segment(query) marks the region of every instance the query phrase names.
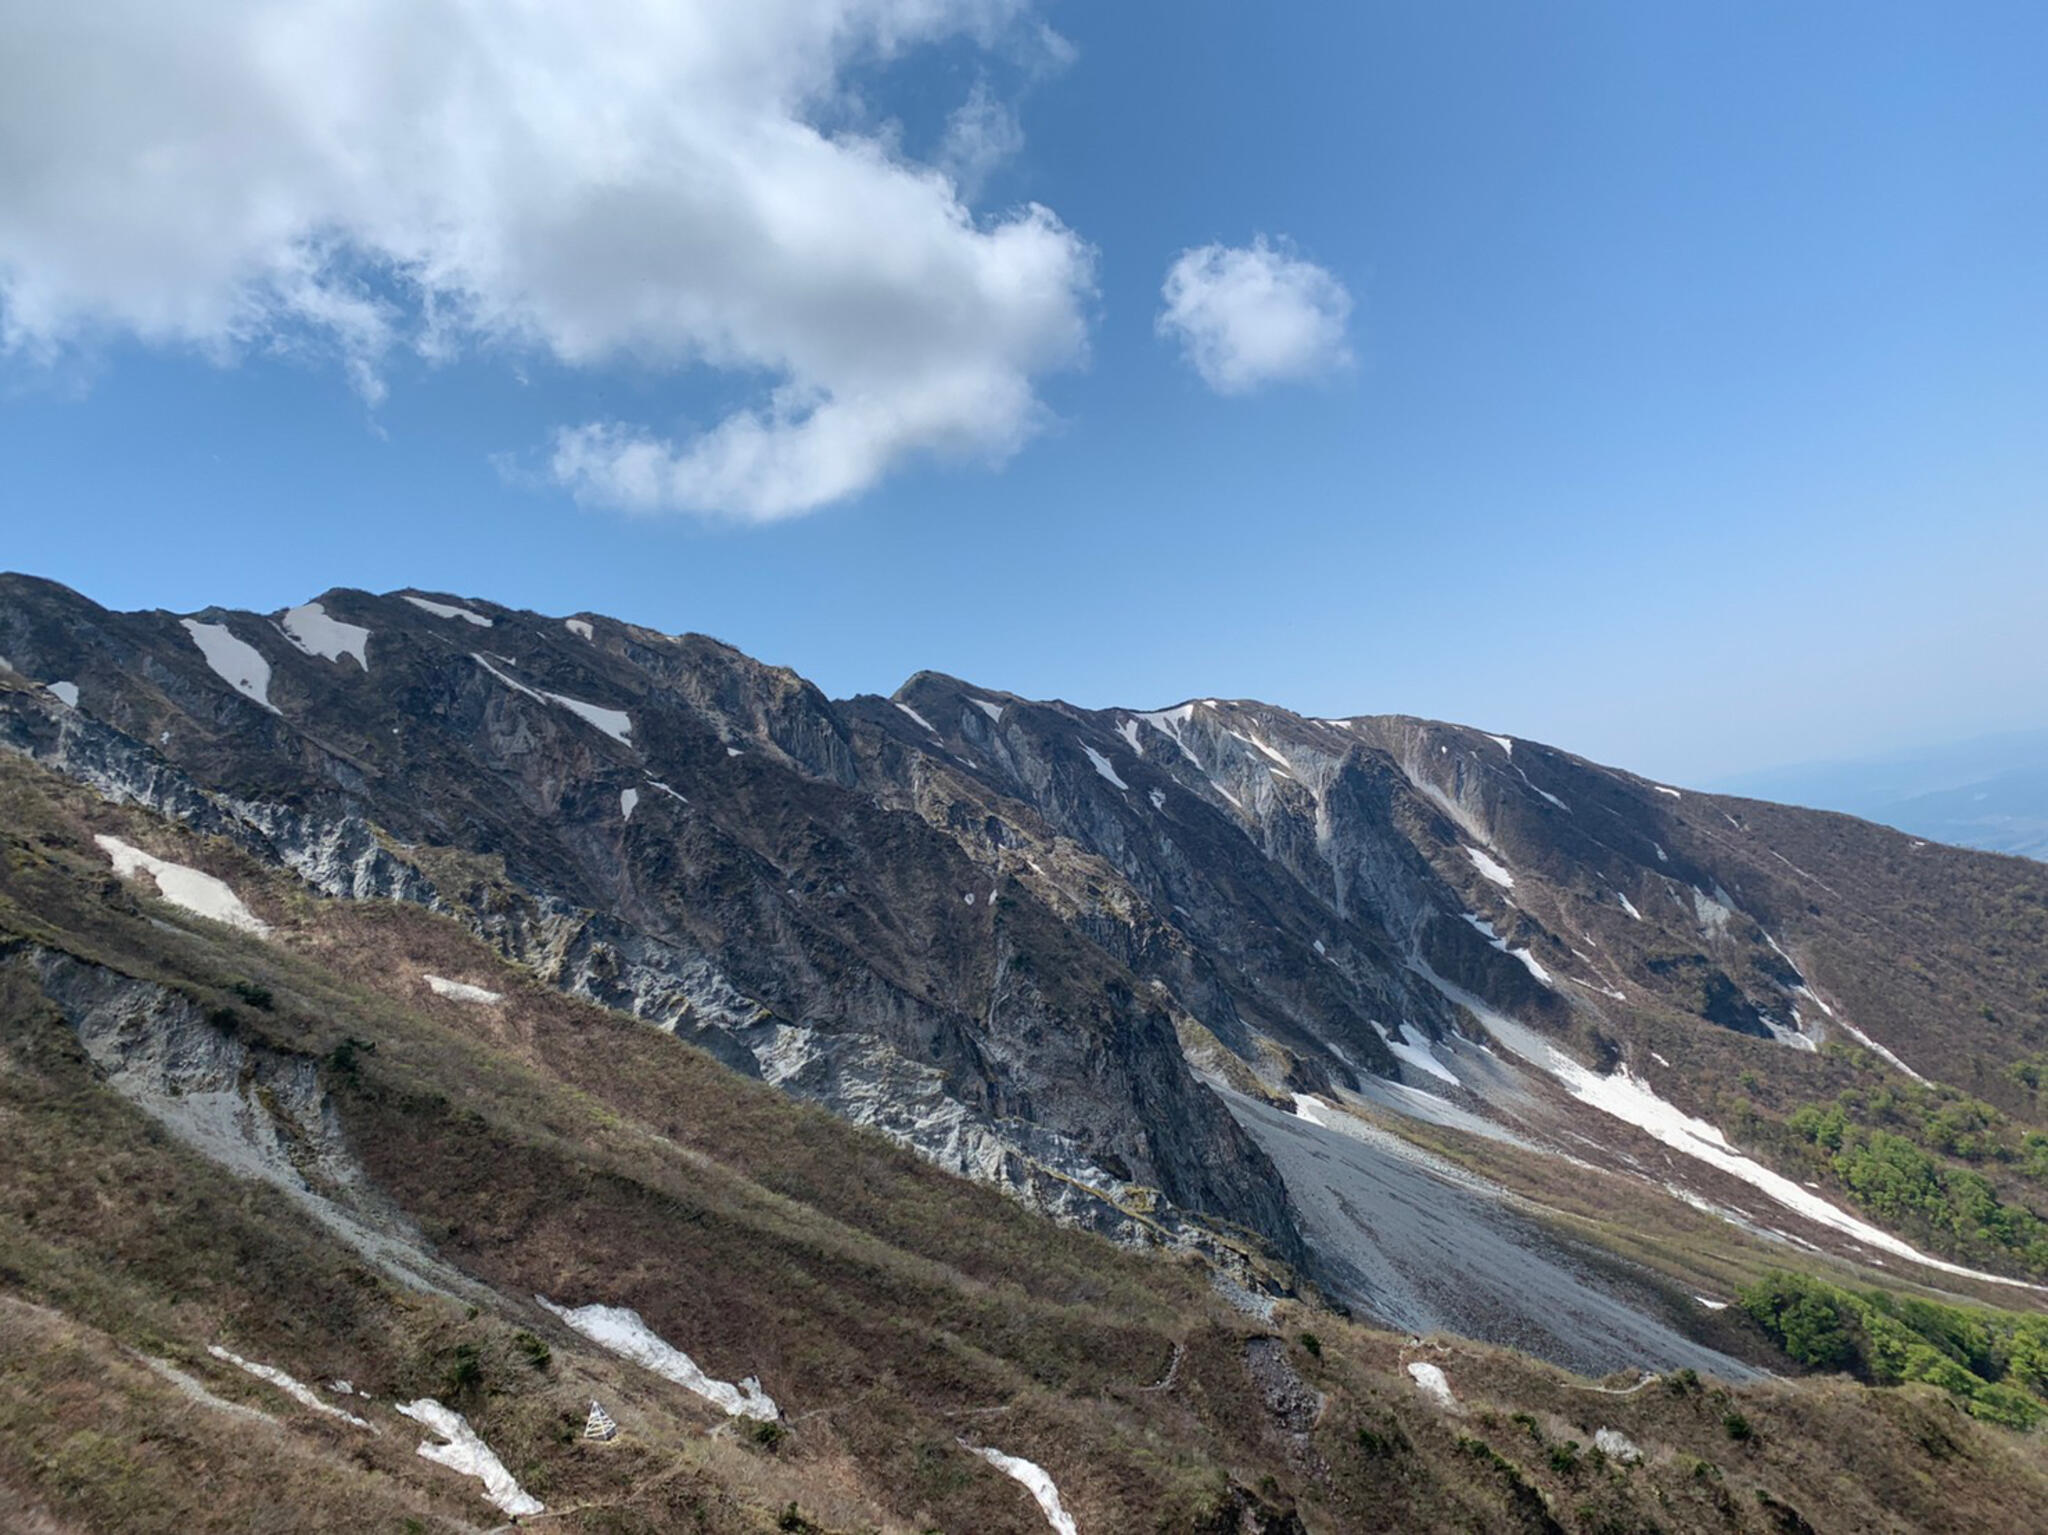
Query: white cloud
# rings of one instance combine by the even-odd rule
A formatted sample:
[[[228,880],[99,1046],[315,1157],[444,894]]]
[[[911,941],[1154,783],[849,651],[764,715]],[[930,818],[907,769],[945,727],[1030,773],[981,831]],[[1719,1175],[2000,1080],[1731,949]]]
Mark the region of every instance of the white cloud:
[[[1326,269],[1292,254],[1284,242],[1277,248],[1260,235],[1249,248],[1212,244],[1183,252],[1168,270],[1162,291],[1165,306],[1155,323],[1159,336],[1179,342],[1187,360],[1216,393],[1245,394],[1267,383],[1317,378],[1348,367],[1353,359],[1345,336],[1353,301],[1342,283]]]
[[[861,491],[920,453],[1002,460],[1041,424],[1035,380],[1084,359],[1094,253],[1045,207],[977,218],[961,185],[1016,148],[1015,120],[979,86],[932,164],[905,157],[893,126],[865,120],[848,72],[948,38],[1048,51],[1027,0],[597,0],[555,6],[438,0],[211,0],[201,7],[119,0],[72,6],[0,1],[0,346],[44,358],[122,334],[231,359],[253,349],[322,350],[340,358],[372,401],[394,349],[435,357],[533,349],[573,366],[711,367],[766,401],[673,442],[641,425],[601,421],[566,427],[552,446],[552,473],[580,496],[603,503],[764,519],[792,515]]]

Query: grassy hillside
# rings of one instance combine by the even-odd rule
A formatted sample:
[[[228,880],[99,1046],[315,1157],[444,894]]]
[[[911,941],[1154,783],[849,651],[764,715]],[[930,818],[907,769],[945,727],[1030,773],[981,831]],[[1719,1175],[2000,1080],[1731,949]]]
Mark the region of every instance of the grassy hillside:
[[[1733,1390],[1676,1377],[1624,1392],[1457,1339],[1406,1340],[1287,1303],[1266,1321],[1224,1305],[1198,1268],[1061,1229],[621,1015],[567,998],[499,960],[452,921],[413,906],[318,900],[283,874],[11,759],[0,765],[0,1522],[51,1530],[475,1529],[498,1522],[475,1483],[412,1453],[421,1436],[390,1404],[429,1395],[461,1411],[548,1513],[528,1522],[560,1530],[1038,1532],[1047,1524],[1024,1491],[962,1445],[992,1445],[1046,1467],[1083,1531],[2019,1528],[2048,1498],[2038,1439],[1969,1418],[1939,1386],[1791,1380]],[[237,1173],[164,1125],[178,1095],[148,1100],[142,1075],[95,1063],[70,1016],[83,985],[131,998],[130,1045],[163,1018],[243,1064],[241,1106],[268,1125],[304,1193]],[[717,1378],[757,1374],[785,1416],[755,1426],[582,1339],[532,1302],[628,1306]],[[95,832],[220,876],[273,928],[266,938],[197,920],[110,873]],[[447,1294],[400,1282],[317,1213],[351,1201],[424,1250]],[[314,1411],[207,1352],[215,1344],[313,1383],[347,1378],[363,1429]],[[301,1070],[316,1081],[336,1134],[309,1134],[284,1093]],[[610,1445],[579,1437],[593,1396],[623,1428]],[[428,973],[499,992],[495,1004],[436,995]],[[1440,1367],[1457,1405],[1436,1406],[1406,1367]],[[1640,1461],[1593,1447],[1603,1427],[1639,1446]]]

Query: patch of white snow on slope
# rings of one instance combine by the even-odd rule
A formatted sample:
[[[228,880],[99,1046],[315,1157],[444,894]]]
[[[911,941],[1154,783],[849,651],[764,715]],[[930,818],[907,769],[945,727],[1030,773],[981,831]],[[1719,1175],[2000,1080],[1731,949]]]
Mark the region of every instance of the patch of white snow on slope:
[[[1894,1053],[1859,1028],[1829,1012],[1829,1016],[1834,1023],[1859,1043],[1917,1082],[1926,1084],[1929,1080],[1915,1071]],[[1803,986],[1795,989],[1809,996],[1814,995]],[[1814,997],[1815,1001],[1825,1009],[1826,1005]]]
[[[228,884],[214,876],[149,854],[114,836],[96,835],[94,841],[109,858],[116,874],[127,879],[146,871],[154,880],[163,900],[188,912],[261,936],[268,936],[269,926],[252,913]]]
[[[628,788],[620,791],[620,807],[623,820],[629,821],[638,803],[640,796],[638,789],[634,788]]]
[[[1250,745],[1267,757],[1289,776],[1294,776],[1291,761],[1280,752],[1255,735],[1230,732],[1233,737]]]
[[[1029,1491],[1043,1512],[1051,1528],[1060,1535],[1079,1535],[1075,1521],[1064,1509],[1057,1487],[1047,1473],[1033,1462],[989,1447],[977,1446],[961,1441],[963,1446],[982,1458],[1004,1474],[1019,1482]]]
[[[1134,718],[1149,724],[1172,741],[1188,761],[1198,767],[1203,766],[1184,738],[1183,729],[1192,719],[1194,704],[1186,704],[1170,710],[1137,713]]]
[[[1520,961],[1534,978],[1546,985],[1554,986],[1554,979],[1527,948],[1511,948],[1505,939],[1499,937],[1489,922],[1469,913],[1462,913],[1463,919],[1481,933],[1493,948]]]
[[[209,1345],[209,1354],[277,1387],[309,1410],[344,1421],[356,1427],[375,1430],[367,1421],[322,1401],[310,1388],[282,1370],[247,1359],[218,1345]]]
[[[1544,800],[1565,813],[1570,813],[1570,806],[1559,797],[1537,786],[1519,765],[1515,765],[1515,769],[1525,786]]]
[[[625,711],[600,706],[555,693],[547,693],[547,697],[553,702],[573,713],[623,745],[631,747],[631,718]]]
[[[1165,808],[1166,798],[1163,792],[1156,788],[1148,792],[1148,797],[1155,810],[1161,810]]]
[[[652,1331],[635,1310],[595,1304],[574,1308],[562,1307],[537,1294],[537,1303],[594,1342],[693,1392],[732,1416],[775,1422],[781,1415],[778,1406],[762,1390],[757,1379],[749,1377],[736,1384],[712,1379],[688,1356]]]
[[[1487,738],[1500,746],[1504,753],[1511,757],[1513,749],[1513,740],[1504,736],[1487,734]]]
[[[274,713],[278,712],[267,696],[271,667],[256,648],[233,634],[225,625],[205,623],[189,618],[180,622],[213,671],[239,693]]]
[[[912,707],[897,700],[894,705],[912,721],[934,736],[938,734],[937,730],[928,720]]]
[[[1375,1022],[1374,1026],[1397,1059],[1426,1073],[1456,1086],[1462,1085],[1454,1074],[1433,1056],[1426,1044],[1419,1046],[1397,1038]]]
[[[1143,750],[1139,728],[1139,723],[1136,717],[1127,716],[1117,726],[1117,733],[1124,738],[1135,755],[1143,756]]]
[[[422,979],[436,995],[459,1001],[483,1004],[494,1004],[503,1000],[502,994],[482,987],[445,978],[429,973],[422,973]]]
[[[1000,724],[1005,705],[970,695],[969,700],[987,716],[992,723]]]
[[[1620,891],[1616,891],[1617,898],[1625,912],[1633,919],[1639,922],[1644,920],[1641,914],[1626,895]]]
[[[1089,745],[1082,743],[1082,748],[1098,775],[1119,789],[1128,791],[1129,786],[1116,772],[1109,760]]]
[[[1682,799],[1682,793],[1674,788],[1661,785],[1652,785],[1653,789],[1657,792],[1675,799]]]
[[[1482,876],[1503,889],[1511,888],[1514,882],[1513,874],[1496,860],[1479,849],[1468,846],[1464,849],[1473,863]]]
[[[1444,1409],[1456,1411],[1458,1405],[1443,1370],[1437,1364],[1418,1361],[1407,1365],[1406,1370],[1418,1389]]]
[[[593,626],[586,620],[575,618],[571,618],[564,621],[567,629],[573,634],[587,641],[595,640]]]
[[[403,600],[417,608],[430,614],[445,619],[460,619],[479,627],[493,627],[493,619],[467,608],[438,602],[404,593]]]
[[[529,697],[564,708],[630,749],[631,719],[626,712],[589,703],[568,696],[534,688],[511,677],[496,668],[480,653],[471,653],[471,658],[492,676],[509,687]]]
[[[47,684],[47,690],[67,706],[74,709],[78,707],[79,691],[76,682],[66,681],[58,681]]]
[[[545,1506],[522,1488],[463,1416],[430,1397],[396,1405],[396,1412],[419,1423],[446,1443],[421,1442],[416,1451],[421,1457],[483,1482],[486,1498],[507,1515],[514,1518],[542,1513]]]
[[[1479,999],[1424,969],[1423,973],[1445,996],[1470,1010],[1507,1049],[1556,1078],[1572,1096],[1611,1117],[1638,1128],[1669,1147],[1752,1185],[1777,1203],[1861,1243],[1934,1270],[1983,1281],[2048,1293],[2048,1287],[1967,1268],[1927,1255],[1881,1229],[1850,1215],[1797,1183],[1738,1153],[1713,1124],[1688,1115],[1660,1097],[1624,1066],[1609,1076],[1599,1075],[1549,1044],[1532,1030],[1497,1013]]]
[[[368,628],[340,621],[327,614],[322,604],[316,601],[288,609],[282,614],[280,626],[288,638],[307,654],[338,663],[343,656],[352,656],[367,673],[367,644],[372,634]]]

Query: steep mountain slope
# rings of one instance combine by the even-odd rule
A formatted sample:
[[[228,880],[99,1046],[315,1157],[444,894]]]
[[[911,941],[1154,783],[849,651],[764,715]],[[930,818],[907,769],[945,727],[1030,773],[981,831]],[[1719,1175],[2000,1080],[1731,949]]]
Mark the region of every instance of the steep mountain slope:
[[[569,1531],[1022,1532],[1062,1527],[1005,1467],[1027,1471],[1075,1531],[1308,1532],[1454,1528],[2017,1529],[2048,1494],[2035,1444],[1958,1412],[1932,1387],[1882,1392],[1836,1380],[1719,1387],[1687,1376],[1600,1388],[1511,1354],[1451,1339],[1407,1340],[1285,1302],[1264,1322],[1214,1296],[1198,1262],[1127,1250],[1054,1224],[620,1014],[571,997],[419,902],[330,899],[275,862],[10,756],[0,756],[0,1489],[0,1523],[36,1531],[478,1530],[498,1519]],[[594,1399],[618,1435],[586,1438]]]
[[[1259,704],[1211,699],[1145,713],[1032,702],[924,673],[893,697],[830,702],[799,678],[699,637],[668,637],[596,616],[551,620],[464,598],[338,591],[283,614],[111,614],[48,582],[0,579],[0,744],[294,872],[326,895],[397,899],[451,914],[542,979],[695,1041],[724,1061],[1094,1231],[1199,1251],[1241,1291],[1318,1293],[1417,1331],[1442,1326],[1529,1348],[1582,1371],[1641,1365],[1741,1372],[1722,1319],[1692,1297],[1725,1293],[1793,1252],[1840,1275],[1898,1272],[2000,1305],[2037,1306],[2047,1269],[2048,870],[1931,845],[1845,818],[1669,789],[1538,745],[1408,718],[1310,720]]]

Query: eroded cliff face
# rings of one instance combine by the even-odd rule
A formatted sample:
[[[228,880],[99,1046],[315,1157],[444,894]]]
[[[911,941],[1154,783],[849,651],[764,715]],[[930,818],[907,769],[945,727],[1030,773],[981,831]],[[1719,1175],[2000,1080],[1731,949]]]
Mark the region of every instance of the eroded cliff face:
[[[1658,1114],[1711,1110],[1715,1085],[1761,1069],[1832,1091],[1812,1064],[1820,1044],[1852,1039],[1912,1075],[1926,1016],[1895,1001],[1896,934],[1911,932],[1912,978],[1944,1006],[2028,1018],[1966,1086],[1995,1093],[2000,1063],[2048,1043],[2022,964],[1927,909],[1925,858],[1993,893],[2019,887],[1990,862],[1836,818],[1684,793],[1526,741],[1399,716],[1312,720],[1250,701],[1200,700],[1149,712],[1032,702],[927,672],[889,697],[830,701],[800,677],[698,636],[671,637],[597,616],[555,620],[466,599],[337,591],[285,613],[113,614],[49,583],[4,577],[0,592],[0,744],[290,870],[326,897],[406,900],[449,912],[547,981],[703,1045],[730,1065],[895,1137],[944,1167],[1002,1185],[1038,1209],[1121,1238],[1198,1248],[1254,1287],[1370,1270],[1369,1253],[1312,1253],[1254,1104],[1381,1105],[1559,1150],[1610,1123],[1587,1084],[1622,1070],[1659,1079]]]
[[[291,631],[291,616],[202,615],[257,656],[229,655],[230,678],[176,618],[103,613],[59,587],[14,581],[0,602],[0,648],[15,678],[77,681],[77,699],[20,684],[4,693],[0,741],[117,799],[141,804],[291,869],[326,896],[409,900],[452,912],[549,981],[703,1044],[730,1064],[898,1137],[949,1169],[1001,1183],[1049,1213],[1124,1238],[1197,1246],[1257,1283],[1277,1283],[1303,1256],[1282,1188],[1263,1155],[1181,1058],[1172,1004],[1026,889],[970,859],[947,834],[887,803],[892,786],[865,780],[854,731],[810,685],[707,640],[661,636],[600,620],[575,626],[466,605],[450,618],[402,599],[329,593],[318,617],[367,632],[358,653],[311,654]]]

